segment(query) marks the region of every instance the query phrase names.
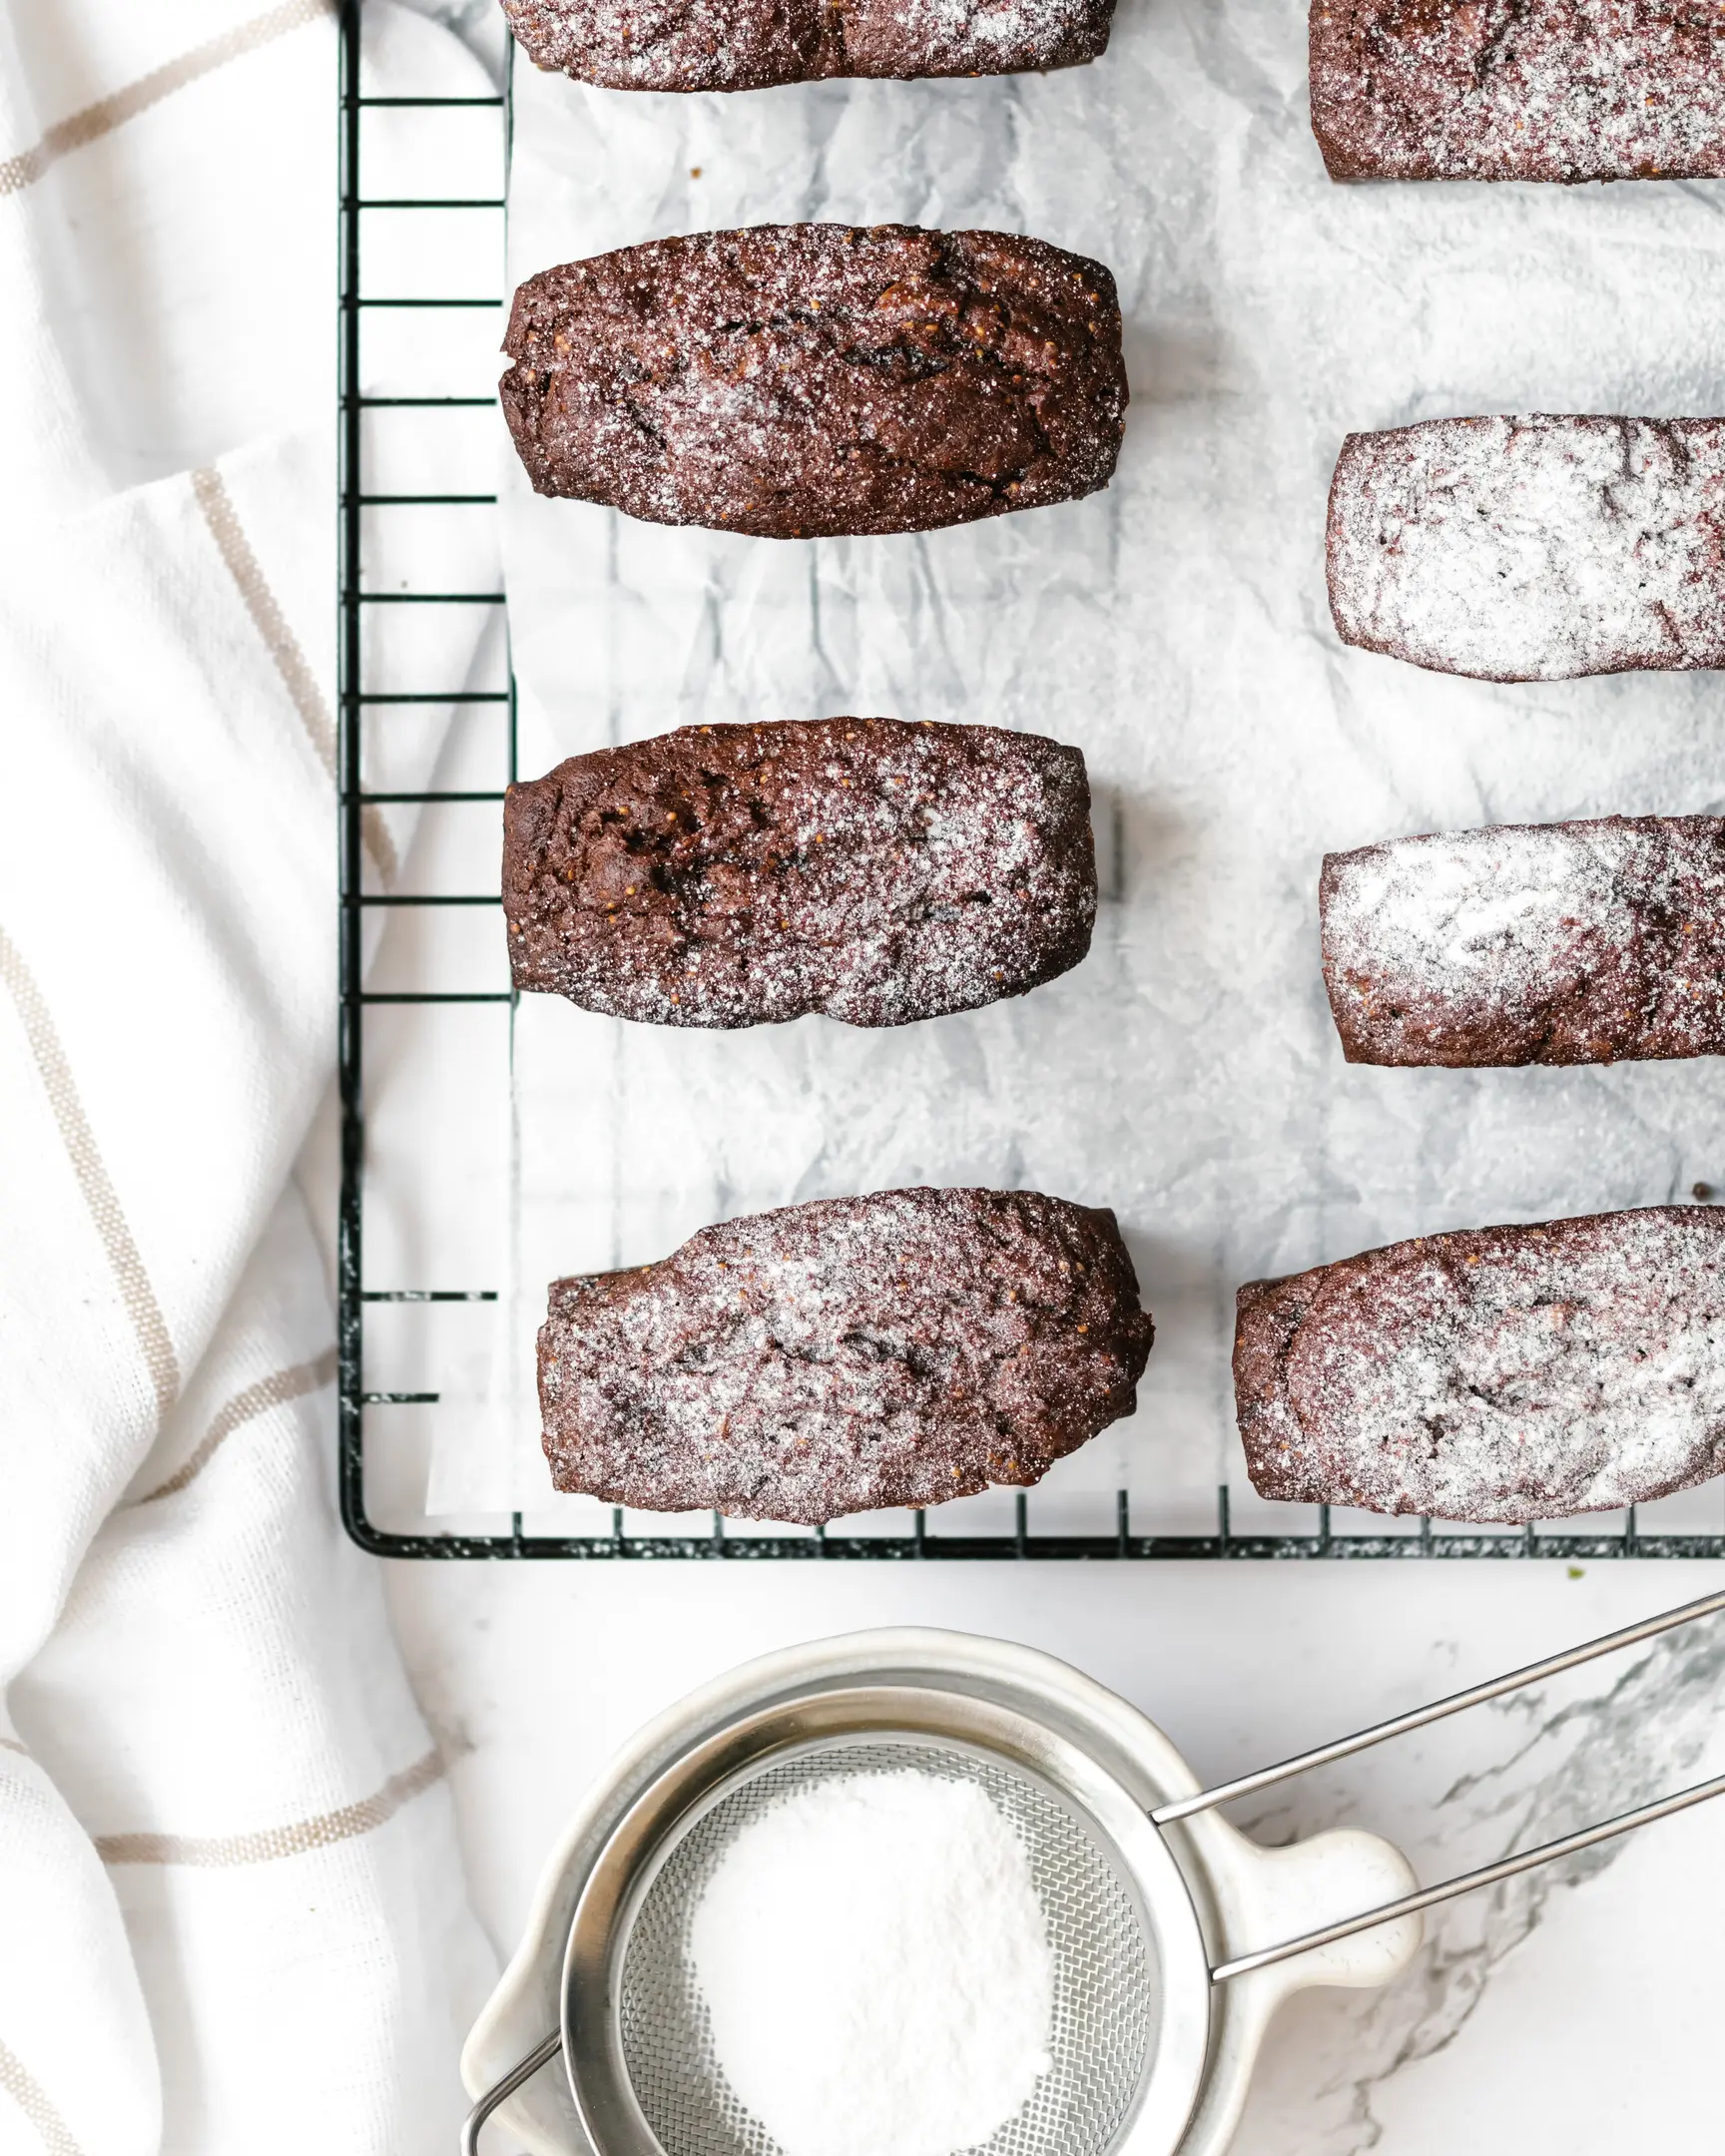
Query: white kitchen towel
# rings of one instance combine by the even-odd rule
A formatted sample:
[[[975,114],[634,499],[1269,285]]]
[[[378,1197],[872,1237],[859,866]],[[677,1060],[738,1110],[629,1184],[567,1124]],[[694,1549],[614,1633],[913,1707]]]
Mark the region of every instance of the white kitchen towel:
[[[466,1907],[443,1769],[390,1642],[376,1567],[345,1543],[332,1506],[333,1318],[316,1241],[290,1174],[331,1068],[335,1009],[330,373],[334,21],[318,0],[168,0],[142,11],[113,0],[16,0],[0,31],[0,391],[7,412],[0,517],[0,2153],[418,2151],[450,2145],[460,2105],[454,2051],[488,1956]],[[372,4],[377,87],[483,91],[478,65],[437,25]],[[413,834],[371,817],[368,873],[387,882]]]

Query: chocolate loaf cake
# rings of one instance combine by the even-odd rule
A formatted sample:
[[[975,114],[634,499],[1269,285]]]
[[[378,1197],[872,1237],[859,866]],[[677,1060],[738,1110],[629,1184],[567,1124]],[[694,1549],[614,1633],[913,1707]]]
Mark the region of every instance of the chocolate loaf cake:
[[[1346,438],[1331,488],[1327,542],[1330,604],[1343,641],[1438,671],[1500,681],[1552,680],[1627,670],[1725,668],[1725,420],[1533,415],[1449,419]]]
[[[1310,19],[1311,121],[1332,179],[1581,181],[1725,176],[1725,12],[1710,0],[1312,0]]]
[[[891,1026],[1015,996],[1075,965],[1087,953],[1097,902],[1085,762],[1076,748],[992,728],[834,718],[827,721],[687,728],[665,737],[571,759],[540,780],[511,788],[504,809],[503,893],[515,987],[563,994],[582,1007],[651,1023],[737,1028],[819,1012],[862,1026]]]
[[[1725,819],[1711,816],[1614,816],[1542,825],[1509,825],[1397,839],[1324,858],[1320,895],[1324,978],[1348,1062],[1462,1067],[1668,1059],[1725,1053]]]
[[[1234,1370],[1238,1419],[1253,1486],[1266,1498],[1516,1525],[1649,1501],[1725,1470],[1725,1209],[1662,1207],[1524,1226],[1495,1227],[1418,1239],[1239,1290]]]
[[[638,1270],[556,1281],[538,1347],[545,1449],[556,1488],[652,1510],[714,1509],[747,1518],[816,1524],[868,1508],[928,1505],[1001,1483],[1026,1485],[1132,1407],[1154,1332],[1112,1213],[1031,1193],[919,1188],[798,1205],[704,1229],[667,1260]]]
[[[988,233],[793,224],[667,240],[548,270],[517,289],[504,348],[513,362],[499,385],[505,416],[535,490],[614,506],[637,518],[779,538],[921,531],[1075,498],[1104,487],[1115,469],[1127,399],[1114,280],[1103,267],[1031,239]]]
[[[1070,67],[1096,59],[1107,47],[1115,0],[979,0],[958,9],[929,0],[859,0],[842,8],[821,0],[696,0],[673,6],[662,0],[502,0],[515,38],[538,67],[611,89],[678,92],[737,91],[835,77],[918,78],[989,75]]]

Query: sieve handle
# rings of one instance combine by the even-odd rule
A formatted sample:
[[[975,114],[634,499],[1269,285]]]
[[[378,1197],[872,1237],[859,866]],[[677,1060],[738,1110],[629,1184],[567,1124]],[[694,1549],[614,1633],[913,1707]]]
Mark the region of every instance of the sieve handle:
[[[1725,1591],[1720,1591],[1598,1638],[1284,1761],[1155,1809],[1148,1816],[1159,1828],[1212,1809],[1235,1798],[1249,1795],[1316,1767],[1346,1757],[1458,1712],[1725,1609]],[[1631,1824],[1639,1823],[1634,1815],[1625,1815]]]
[[[562,2039],[560,2030],[551,2033],[478,2099],[464,2121],[460,2138],[461,2156],[476,2156],[480,2130],[493,2111],[561,2050]]]
[[[1601,1843],[1724,1794],[1724,1774],[1584,1830],[1476,1870],[1290,1940],[1217,1965],[1210,1970],[1212,1984],[1220,1983],[1422,1910],[1461,1894]]]
[[[1173,1824],[1474,1706],[1725,1610],[1725,1590],[1657,1615],[1266,1768],[1157,1808],[1148,1816],[1158,1828]],[[1724,1775],[1570,1835],[1279,1944],[1217,1965],[1210,1974],[1217,1984],[1381,1925],[1614,1838],[1725,1793]]]

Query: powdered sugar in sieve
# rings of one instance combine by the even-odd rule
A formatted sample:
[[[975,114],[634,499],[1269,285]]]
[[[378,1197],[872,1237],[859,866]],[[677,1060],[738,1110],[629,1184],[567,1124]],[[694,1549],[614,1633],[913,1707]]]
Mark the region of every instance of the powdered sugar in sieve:
[[[619,2002],[623,2058],[641,2110],[668,2156],[859,2156],[868,2146],[927,2156],[969,2146],[1009,2156],[1055,2149],[1086,2156],[1110,2146],[1142,2082],[1155,2022],[1151,1959],[1138,1906],[1098,1844],[1066,1807],[1015,1769],[941,1745],[877,1740],[779,1763],[734,1789],[677,1846],[643,1900],[623,1960]],[[872,1892],[889,1939],[847,1940],[870,1889],[862,1875],[907,1835],[965,1852],[952,1863],[953,1885],[992,1896],[991,1910],[965,1910],[946,1897],[929,1928],[880,1875]],[[784,1908],[761,1909],[761,1934],[751,1942],[737,1888],[759,1881],[768,1836],[779,1840],[789,1879],[821,1852],[853,1851],[858,1872],[795,1911],[800,1935],[786,1936]],[[882,1974],[906,1949],[927,1955],[925,1966],[900,1971],[910,1993],[921,1990],[919,2056],[891,2055],[911,2034],[890,2001],[871,2024],[858,1987],[845,1985],[845,1953],[854,1942],[858,1964]],[[796,2017],[777,2031],[748,2024],[761,2009]],[[865,2069],[871,2054],[879,2063],[864,2087],[829,2078]],[[991,1968],[956,1969],[952,1949],[991,1959]],[[777,1979],[761,1950],[774,1944],[786,1957]],[[920,1886],[939,1899],[941,1889],[924,1861]],[[821,2025],[828,2014],[862,2016],[850,2027]]]

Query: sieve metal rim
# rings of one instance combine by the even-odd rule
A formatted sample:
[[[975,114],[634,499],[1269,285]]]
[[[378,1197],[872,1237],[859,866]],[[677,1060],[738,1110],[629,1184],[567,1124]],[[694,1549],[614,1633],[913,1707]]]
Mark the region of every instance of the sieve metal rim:
[[[567,2082],[583,2134],[601,2156],[664,2156],[634,2093],[622,2047],[619,1985],[633,1925],[661,1870],[700,1822],[754,1776],[797,1756],[895,1737],[957,1751],[1019,1774],[1067,1813],[1095,1845],[1134,1903],[1160,1978],[1154,2034],[1135,2094],[1106,2156],[1168,2156],[1196,2106],[1210,2044],[1213,1996],[1198,1913],[1178,1863],[1141,1804],[1088,1751],[1029,1715],[964,1691],[878,1683],[837,1686],[774,1702],[728,1724],[671,1763],[635,1801],[601,1849],[582,1886],[567,1933],[560,1990],[560,2025]]]

